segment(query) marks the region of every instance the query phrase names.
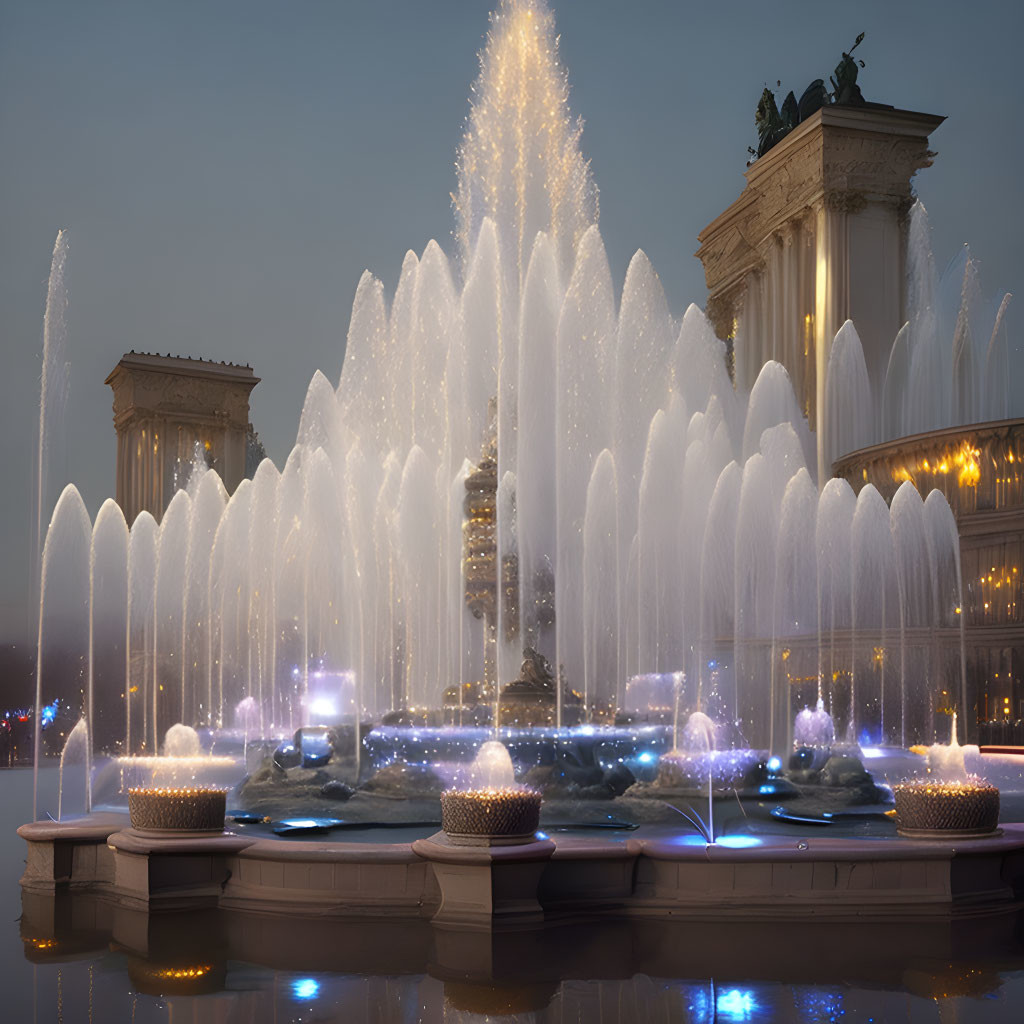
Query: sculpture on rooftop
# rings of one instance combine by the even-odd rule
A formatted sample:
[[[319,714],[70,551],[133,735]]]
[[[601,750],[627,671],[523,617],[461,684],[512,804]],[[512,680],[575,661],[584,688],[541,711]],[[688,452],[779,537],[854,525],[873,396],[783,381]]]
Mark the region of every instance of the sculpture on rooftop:
[[[864,61],[852,58],[852,53],[861,43],[866,35],[863,31],[858,36],[853,46],[849,52],[843,52],[841,60],[835,70],[835,77],[830,79],[833,89],[832,102],[837,104],[860,105],[865,102],[857,83],[858,67],[865,67]]]
[[[852,53],[861,43],[866,35],[862,31],[849,52],[843,52],[842,58],[830,79],[833,91],[829,93],[822,79],[816,79],[807,86],[798,103],[792,90],[787,94],[780,110],[777,105],[774,93],[768,87],[764,88],[756,109],[755,122],[758,133],[758,149],[747,148],[754,160],[764,155],[800,123],[825,105],[863,105],[865,101],[857,82],[859,69],[865,66],[863,61],[852,57]]]

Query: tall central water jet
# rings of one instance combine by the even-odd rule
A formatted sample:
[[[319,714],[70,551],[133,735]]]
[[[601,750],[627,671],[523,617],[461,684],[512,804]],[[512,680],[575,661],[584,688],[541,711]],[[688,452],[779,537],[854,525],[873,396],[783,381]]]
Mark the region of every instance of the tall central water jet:
[[[456,231],[463,264],[469,266],[485,218],[501,226],[501,256],[506,278],[510,314],[514,320],[537,233],[547,233],[564,279],[571,273],[576,248],[586,229],[598,221],[598,191],[579,147],[583,121],[572,118],[568,108],[568,75],[558,60],[554,18],[542,0],[504,0],[492,17],[478,78],[473,87],[473,104],[457,159],[459,182],[455,197]]]

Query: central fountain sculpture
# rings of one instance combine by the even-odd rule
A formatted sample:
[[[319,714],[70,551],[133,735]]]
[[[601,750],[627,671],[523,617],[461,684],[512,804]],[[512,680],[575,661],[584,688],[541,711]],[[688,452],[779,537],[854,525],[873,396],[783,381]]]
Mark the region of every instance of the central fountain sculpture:
[[[367,271],[357,287],[337,388],[319,371],[309,385],[294,449],[280,472],[269,459],[229,497],[216,474],[199,464],[158,523],[143,513],[128,527],[114,503],[105,504],[93,524],[75,487],[67,487],[54,511],[43,554],[38,689],[44,698],[70,656],[93,717],[102,715],[111,753],[148,756],[175,722],[196,727],[208,741],[227,732],[233,709],[246,702],[246,739],[280,737],[317,722],[310,680],[319,672],[347,674],[356,722],[394,720],[396,730],[461,723],[496,730],[628,728],[666,720],[664,708],[627,708],[630,679],[672,678],[675,724],[704,714],[734,748],[787,753],[799,709],[815,706],[849,742],[928,743],[935,739],[934,695],[962,704],[962,660],[938,643],[936,630],[956,631],[961,600],[956,526],[945,498],[903,485],[890,510],[875,489],[817,477],[814,441],[783,366],[768,360],[748,392],[729,379],[725,347],[696,305],[675,319],[650,261],[639,250],[629,264],[619,303],[598,226],[598,192],[579,146],[582,124],[568,113],[568,78],[558,59],[553,16],[541,0],[503,0],[492,20],[457,165],[455,256],[450,260],[436,242],[405,256],[394,296]],[[908,629],[933,626],[932,640],[909,648]],[[124,653],[116,666],[96,656],[112,644]],[[674,749],[684,736],[662,724]],[[357,774],[365,745],[354,743]]]

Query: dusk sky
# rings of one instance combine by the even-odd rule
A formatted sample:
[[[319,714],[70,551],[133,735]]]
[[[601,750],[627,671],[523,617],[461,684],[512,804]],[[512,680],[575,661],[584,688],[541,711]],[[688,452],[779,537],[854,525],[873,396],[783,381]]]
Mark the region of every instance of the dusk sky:
[[[338,382],[352,297],[364,267],[394,288],[405,250],[421,251],[431,237],[452,252],[454,161],[491,5],[487,0],[388,0],[381,2],[230,0],[167,3],[64,0],[0,0],[0,329],[2,336],[0,471],[5,493],[0,518],[0,642],[27,635],[32,462],[47,274],[56,230],[70,231],[68,328],[72,387],[65,417],[66,477],[79,485],[91,514],[114,489],[115,439],[106,375],[129,348],[251,363],[262,380],[252,396],[252,422],[279,467],[292,446],[306,388],[315,369]],[[841,54],[863,30],[861,86],[866,98],[949,117],[931,139],[939,158],[915,180],[930,214],[940,269],[966,240],[979,261],[986,292],[1024,291],[1024,150],[1019,47],[1024,36],[1024,5],[1008,2],[708,3],[565,0],[554,5],[574,111],[586,121],[581,143],[600,190],[600,222],[617,287],[636,248],[650,255],[676,315],[705,298],[696,234],[740,193],[760,89],[782,79],[780,97],[832,72]],[[1010,308],[1011,366],[1020,368],[1020,310]]]

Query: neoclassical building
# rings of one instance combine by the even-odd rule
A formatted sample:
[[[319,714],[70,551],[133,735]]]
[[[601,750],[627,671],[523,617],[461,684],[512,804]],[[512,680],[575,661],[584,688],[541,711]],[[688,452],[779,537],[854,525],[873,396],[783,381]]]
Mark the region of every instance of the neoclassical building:
[[[862,343],[872,393],[881,394],[893,340],[907,318],[905,289],[908,225],[913,175],[933,160],[928,138],[944,118],[875,104],[822,106],[749,166],[742,195],[698,235],[708,291],[707,312],[719,337],[731,347],[736,386],[750,390],[764,362],[772,358],[785,365],[812,430],[822,437],[826,375],[833,337],[847,318],[853,320]],[[1016,419],[956,426],[892,440],[846,453],[830,464],[818,443],[818,480],[823,482],[833,475],[846,479],[857,493],[870,482],[889,503],[902,482],[910,480],[923,495],[935,487],[943,492],[955,515],[960,539],[962,593],[957,610],[959,628],[933,629],[933,640],[949,651],[964,649],[967,703],[962,722],[968,738],[986,743],[1024,743],[1024,472],[1024,421]]]
[[[942,116],[899,110],[879,103],[857,106],[827,105],[813,113],[748,168],[742,195],[698,235],[708,291],[707,312],[719,337],[732,347],[736,386],[750,390],[763,364],[771,358],[785,365],[810,426],[821,436],[826,374],[832,340],[846,319],[853,319],[862,342],[871,383],[880,393],[893,340],[904,322],[904,290],[908,212],[913,200],[911,181],[918,169],[929,166],[935,154],[928,148],[929,135],[944,121]],[[822,455],[819,459],[819,479],[828,478]]]
[[[252,474],[254,456],[262,450],[249,419],[249,395],[259,381],[250,366],[167,355],[131,352],[122,358],[104,381],[113,389],[114,422],[117,435],[116,497],[130,525],[144,508],[159,520],[176,490],[186,484],[197,451],[218,472],[230,493],[245,476]]]

